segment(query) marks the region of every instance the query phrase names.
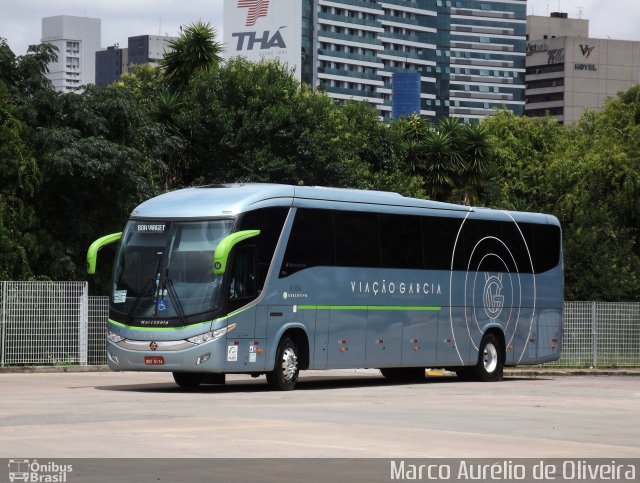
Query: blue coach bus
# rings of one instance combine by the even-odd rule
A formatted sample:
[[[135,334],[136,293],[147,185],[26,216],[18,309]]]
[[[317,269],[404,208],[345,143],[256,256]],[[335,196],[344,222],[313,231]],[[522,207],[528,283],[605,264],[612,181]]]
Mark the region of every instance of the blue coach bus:
[[[105,236],[93,243],[88,252],[89,273],[95,273],[97,253],[102,246],[119,241],[110,296],[107,344],[108,365],[115,371],[168,371],[181,388],[224,382],[225,373],[265,374],[271,387],[288,391],[296,386],[300,369],[379,368],[387,379],[424,379],[425,368],[446,368],[462,376],[487,381],[501,380],[504,366],[541,363],[559,359],[562,339],[563,275],[561,228],[554,216],[479,208],[408,198],[394,193],[264,184],[241,184],[196,187],[170,192],[144,202],[134,210],[123,232]]]

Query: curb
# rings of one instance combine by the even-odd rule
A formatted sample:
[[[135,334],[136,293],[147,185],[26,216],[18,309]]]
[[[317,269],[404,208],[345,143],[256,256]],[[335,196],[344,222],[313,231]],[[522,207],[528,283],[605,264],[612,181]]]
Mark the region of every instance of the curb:
[[[0,374],[18,374],[41,373],[79,373],[102,372],[109,372],[110,370],[107,365],[93,365],[83,366],[72,365],[68,366],[26,366],[4,367],[0,368]]]
[[[609,369],[605,368],[601,369],[593,368],[579,368],[575,369],[569,368],[506,368],[503,375],[514,377],[520,376],[535,377],[550,377],[579,376],[640,376],[640,368],[616,369]]]

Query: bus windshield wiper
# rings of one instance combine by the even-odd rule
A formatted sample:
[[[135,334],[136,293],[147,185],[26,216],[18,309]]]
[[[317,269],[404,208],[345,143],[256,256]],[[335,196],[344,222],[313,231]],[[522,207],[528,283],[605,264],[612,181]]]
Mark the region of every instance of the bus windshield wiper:
[[[183,325],[187,325],[187,323],[183,308],[172,281],[167,274],[164,278],[164,285],[166,288],[170,299],[174,305],[178,316]]]
[[[158,284],[158,278],[162,256],[164,252],[157,252],[156,256],[157,256],[156,264],[154,272],[156,275],[151,276],[146,280],[145,285],[135,300],[134,303],[130,309],[127,314],[127,319],[130,320],[132,316],[139,304],[144,296],[151,295],[154,285],[154,281],[156,285],[155,296],[157,300]]]

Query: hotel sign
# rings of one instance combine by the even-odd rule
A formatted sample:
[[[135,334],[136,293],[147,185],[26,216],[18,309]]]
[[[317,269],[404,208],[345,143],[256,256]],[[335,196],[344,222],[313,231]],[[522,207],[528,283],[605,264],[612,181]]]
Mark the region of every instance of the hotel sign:
[[[528,43],[527,46],[527,52],[528,54],[532,54],[540,52],[546,52],[548,49],[548,44],[546,43]]]
[[[587,71],[598,71],[596,64],[588,63],[574,63],[574,70]],[[581,54],[585,59],[589,58],[595,49],[595,45],[581,44],[579,46]]]
[[[242,56],[252,61],[259,61],[265,59],[278,59],[282,64],[287,64],[289,69],[294,68],[296,77],[300,80],[301,64],[301,25],[302,21],[301,2],[297,0],[224,0],[224,58],[230,58],[236,56]]]

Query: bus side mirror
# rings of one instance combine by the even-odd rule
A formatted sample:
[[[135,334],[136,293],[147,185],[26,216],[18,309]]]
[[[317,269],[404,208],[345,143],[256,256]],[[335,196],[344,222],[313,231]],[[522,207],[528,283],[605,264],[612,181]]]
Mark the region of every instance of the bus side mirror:
[[[249,238],[254,237],[260,234],[260,230],[244,230],[242,231],[236,232],[229,235],[220,241],[214,252],[213,261],[213,271],[214,275],[221,275],[225,272],[229,254],[232,248],[238,243]]]
[[[91,275],[95,274],[96,268],[98,251],[103,247],[109,244],[116,242],[120,240],[122,236],[122,232],[118,232],[120,233],[116,233],[104,236],[98,239],[91,244],[87,252],[87,273]]]

